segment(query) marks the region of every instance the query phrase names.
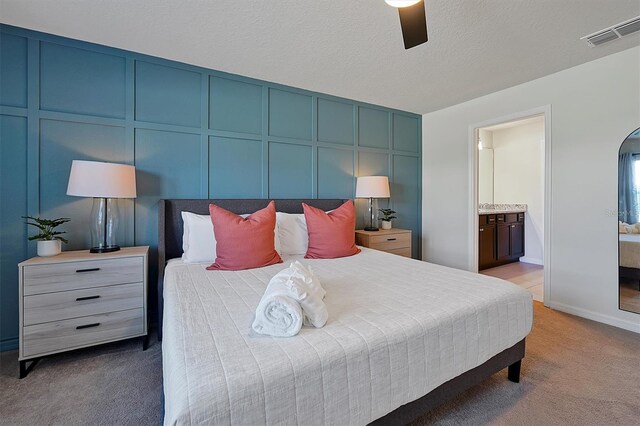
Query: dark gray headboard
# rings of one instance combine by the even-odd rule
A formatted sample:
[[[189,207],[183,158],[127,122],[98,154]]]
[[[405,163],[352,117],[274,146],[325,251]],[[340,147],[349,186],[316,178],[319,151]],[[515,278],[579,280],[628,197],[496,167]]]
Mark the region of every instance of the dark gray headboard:
[[[164,269],[168,260],[182,256],[182,243],[183,225],[181,212],[186,211],[198,214],[209,214],[209,204],[213,203],[236,214],[252,213],[267,206],[271,200],[267,199],[168,199],[159,201],[158,215],[159,213],[158,257],[158,339],[162,338],[163,302],[163,291]],[[288,213],[303,213],[302,202],[324,210],[331,210],[337,208],[347,200],[341,199],[285,199],[283,200],[275,200],[277,211]]]

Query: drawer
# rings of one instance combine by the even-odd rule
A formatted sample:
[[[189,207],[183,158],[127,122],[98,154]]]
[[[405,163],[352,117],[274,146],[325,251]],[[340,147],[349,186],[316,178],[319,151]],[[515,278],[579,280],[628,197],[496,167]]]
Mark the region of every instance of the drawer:
[[[510,213],[506,215],[506,222],[509,223],[513,223],[518,221],[518,214],[516,213]]]
[[[518,213],[518,220],[519,222],[523,222],[524,220],[524,215],[525,217],[524,213]]]
[[[374,249],[383,250],[403,248],[411,247],[411,233],[400,233],[398,234],[392,234],[369,236],[369,243],[368,247]]]
[[[62,292],[38,294],[24,297],[24,308],[23,317],[24,325],[30,325],[61,320],[136,308],[144,307],[144,283],[139,283],[125,284]]]
[[[385,250],[385,252],[402,256],[410,258],[412,253],[411,252],[411,248],[409,247],[404,247],[406,248],[392,249]]]
[[[30,295],[88,288],[118,284],[142,282],[144,278],[144,257],[131,257],[127,258],[109,259],[27,266],[23,268],[24,295]]]
[[[127,310],[59,321],[23,327],[23,347],[22,358],[30,357],[82,347],[103,342],[141,335],[145,332],[144,319],[144,311],[141,307],[137,309]]]
[[[505,221],[505,215],[503,214],[498,214],[500,215],[496,215],[496,222],[499,223],[504,223]]]
[[[374,244],[392,242],[402,242],[408,244],[411,240],[411,233],[407,232],[402,233],[385,234],[375,235],[371,235],[369,238],[369,243]]]

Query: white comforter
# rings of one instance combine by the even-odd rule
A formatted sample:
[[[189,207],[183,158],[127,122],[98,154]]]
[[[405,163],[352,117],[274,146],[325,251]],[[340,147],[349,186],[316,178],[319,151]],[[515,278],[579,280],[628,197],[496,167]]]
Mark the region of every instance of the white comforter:
[[[327,292],[325,300],[329,311],[329,322],[321,329],[304,327],[297,336],[289,338],[262,337],[250,330],[254,312],[268,282],[285,264],[238,272],[206,271],[204,265],[187,265],[178,260],[169,262],[165,272],[164,305],[163,369],[165,400],[165,424],[260,425],[264,424],[343,425],[366,424],[427,393],[443,383],[480,364],[524,338],[532,327],[532,300],[529,293],[508,282],[363,248],[362,253],[353,257],[329,260],[302,260],[312,266]]]

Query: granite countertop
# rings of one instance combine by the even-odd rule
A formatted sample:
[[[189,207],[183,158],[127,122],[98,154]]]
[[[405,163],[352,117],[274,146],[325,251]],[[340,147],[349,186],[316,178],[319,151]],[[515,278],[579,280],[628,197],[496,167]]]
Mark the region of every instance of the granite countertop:
[[[513,213],[521,213],[527,211],[527,204],[479,204],[478,215],[492,214]]]

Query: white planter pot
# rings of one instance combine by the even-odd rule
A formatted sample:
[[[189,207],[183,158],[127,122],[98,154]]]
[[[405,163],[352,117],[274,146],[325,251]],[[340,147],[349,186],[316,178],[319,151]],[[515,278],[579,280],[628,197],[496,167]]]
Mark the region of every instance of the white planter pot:
[[[56,239],[52,240],[37,240],[37,252],[38,256],[43,257],[48,257],[57,255],[61,253],[61,241]]]
[[[382,220],[381,223],[381,228],[385,230],[388,230],[392,228],[392,223],[393,222],[389,221]]]

